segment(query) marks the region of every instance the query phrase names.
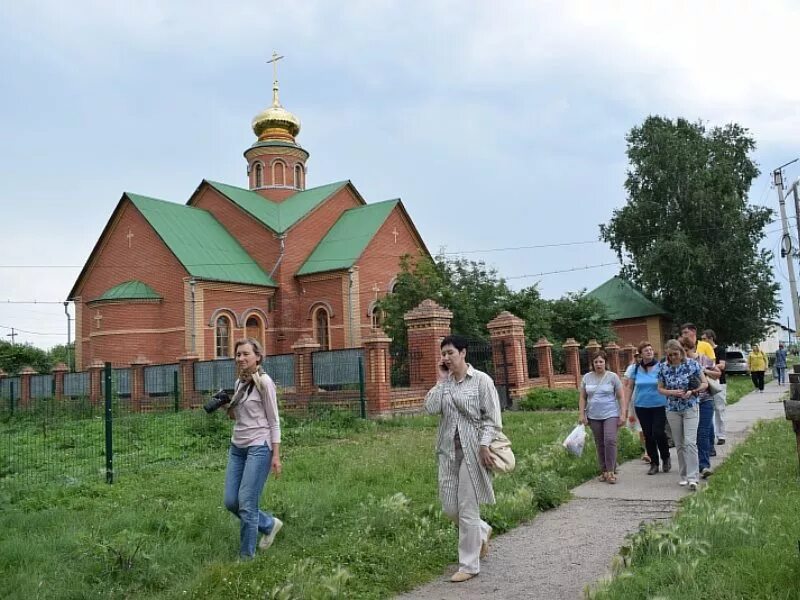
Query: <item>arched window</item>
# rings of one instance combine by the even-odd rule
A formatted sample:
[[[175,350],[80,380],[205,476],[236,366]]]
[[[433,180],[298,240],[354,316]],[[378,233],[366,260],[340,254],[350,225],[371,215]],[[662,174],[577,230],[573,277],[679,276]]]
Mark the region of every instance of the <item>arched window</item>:
[[[264,183],[263,182],[263,166],[260,162],[255,165],[254,187],[259,188],[263,187]]]
[[[285,164],[281,161],[277,160],[272,164],[273,174],[273,184],[276,186],[285,186]]]
[[[314,337],[321,350],[330,350],[330,318],[326,308],[320,307],[315,310],[313,321]]]
[[[231,357],[231,349],[230,345],[231,339],[231,320],[226,316],[222,315],[217,318],[215,325],[215,358],[227,358]]]
[[[257,317],[252,315],[247,318],[245,326],[246,328],[246,337],[255,339],[258,341],[264,346],[263,331],[262,321]]]
[[[297,164],[294,169],[294,184],[295,188],[299,189],[303,189],[302,176],[302,169],[301,165]]]
[[[371,326],[373,329],[377,329],[381,327],[384,319],[384,313],[377,305],[372,308],[370,316],[371,318]]]

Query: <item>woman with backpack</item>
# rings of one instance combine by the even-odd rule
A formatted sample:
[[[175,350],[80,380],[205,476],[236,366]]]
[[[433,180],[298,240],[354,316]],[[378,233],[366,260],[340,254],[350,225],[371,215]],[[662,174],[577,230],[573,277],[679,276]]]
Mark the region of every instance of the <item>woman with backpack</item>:
[[[640,359],[628,368],[623,379],[627,403],[633,399],[636,415],[639,420],[644,435],[646,451],[651,460],[648,475],[658,474],[660,465],[663,472],[670,472],[671,464],[666,428],[666,398],[658,392],[658,377],[660,370],[660,364],[656,359],[654,349],[648,341],[642,341],[638,347]]]

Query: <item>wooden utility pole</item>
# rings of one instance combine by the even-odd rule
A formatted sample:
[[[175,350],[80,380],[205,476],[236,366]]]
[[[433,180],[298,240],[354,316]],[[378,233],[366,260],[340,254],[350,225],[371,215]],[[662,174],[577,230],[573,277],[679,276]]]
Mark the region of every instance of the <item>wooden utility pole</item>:
[[[12,346],[15,345],[15,339],[18,334],[13,326],[12,328],[11,326],[11,333],[7,334],[7,336],[11,338],[11,342]]]

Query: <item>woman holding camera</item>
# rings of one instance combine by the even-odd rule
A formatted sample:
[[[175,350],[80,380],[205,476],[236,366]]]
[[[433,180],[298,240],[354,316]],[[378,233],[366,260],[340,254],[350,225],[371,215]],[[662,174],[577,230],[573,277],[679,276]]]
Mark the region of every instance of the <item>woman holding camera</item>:
[[[245,560],[254,558],[258,533],[263,534],[258,547],[264,550],[270,547],[283,524],[280,520],[260,510],[258,506],[260,497],[271,469],[279,478],[282,468],[280,457],[281,430],[274,382],[260,367],[264,352],[260,343],[252,337],[235,342],[235,353],[239,374],[232,399],[227,410],[229,417],[235,421],[231,442],[225,480],[224,499],[225,507],[240,519],[240,557]]]

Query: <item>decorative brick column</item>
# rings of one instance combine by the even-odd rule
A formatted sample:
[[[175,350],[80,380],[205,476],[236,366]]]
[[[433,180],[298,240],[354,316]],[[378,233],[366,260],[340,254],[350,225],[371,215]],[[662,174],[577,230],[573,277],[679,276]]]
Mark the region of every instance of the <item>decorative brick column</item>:
[[[144,368],[152,363],[145,357],[140,355],[131,364],[131,378],[130,382],[131,396],[131,407],[133,411],[137,412],[141,411],[142,403],[146,398]]]
[[[31,377],[37,373],[37,371],[27,365],[19,372],[20,380],[20,397],[19,395],[20,406],[26,406],[30,404],[31,398]]]
[[[391,411],[390,395],[391,385],[390,369],[391,365],[389,348],[391,340],[381,329],[373,329],[369,335],[362,340],[364,354],[365,388],[368,416],[388,415]]]
[[[102,384],[103,372],[105,365],[101,360],[97,359],[88,366],[90,383],[89,390],[89,396],[91,404],[97,404],[102,402]]]
[[[620,349],[620,361],[621,367],[623,371],[633,362],[635,351],[636,353],[636,347],[629,343],[629,344]]]
[[[52,370],[52,373],[54,384],[55,393],[54,394],[55,400],[63,400],[64,382],[65,374],[69,372],[69,367],[62,362],[55,365]]]
[[[579,352],[580,344],[573,338],[568,338],[562,345],[565,354],[566,372],[574,377],[576,387],[579,387],[582,377],[580,366],[580,361]]]
[[[313,352],[319,350],[320,346],[314,339],[307,335],[303,335],[291,347],[295,355],[295,387],[297,395],[297,402],[298,406],[304,406],[308,405],[309,395],[314,392],[312,354]]]
[[[198,356],[192,353],[179,357],[179,380],[181,399],[181,408],[187,408],[196,402],[196,396],[194,372],[195,363],[199,360]]]
[[[495,377],[495,383],[502,385],[507,385],[509,389],[518,389],[524,386],[528,379],[527,357],[525,345],[524,320],[507,311],[503,311],[486,325],[490,335]]]
[[[607,355],[607,369],[617,374],[621,374],[620,367],[621,367],[620,362],[619,347],[615,342],[610,342],[604,348]]]
[[[440,344],[442,339],[451,333],[450,324],[453,314],[450,310],[442,307],[429,298],[421,302],[418,306],[405,314],[404,318],[408,331],[408,343],[410,378],[410,386],[432,387],[436,383],[438,375],[438,365],[441,358]]]
[[[540,377],[545,379],[548,387],[553,387],[553,382],[554,370],[552,362],[552,343],[549,342],[546,337],[542,337],[534,346],[535,350],[536,350]]]

